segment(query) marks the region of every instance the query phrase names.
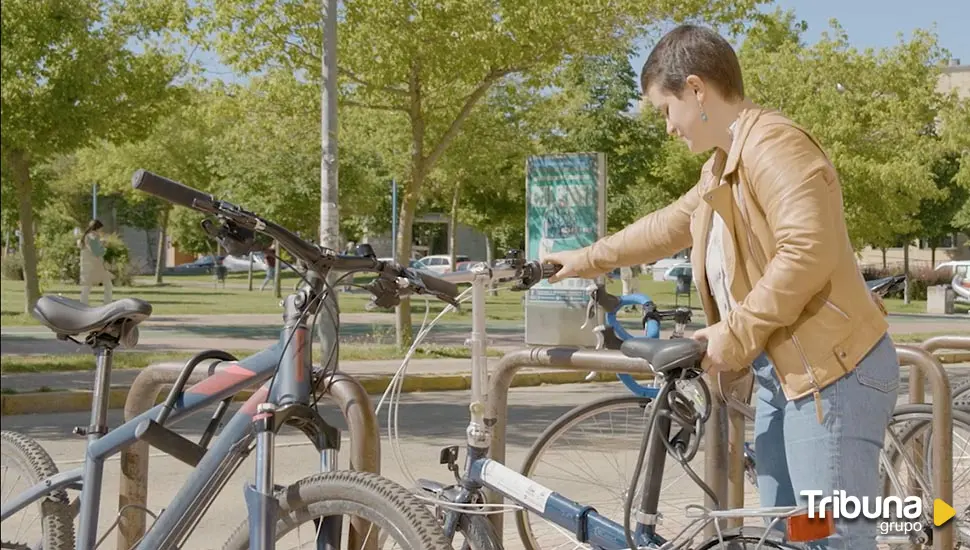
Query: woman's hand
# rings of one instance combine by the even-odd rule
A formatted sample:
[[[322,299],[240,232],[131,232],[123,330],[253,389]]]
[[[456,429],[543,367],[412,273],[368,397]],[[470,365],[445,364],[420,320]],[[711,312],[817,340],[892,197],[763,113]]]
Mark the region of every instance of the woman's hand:
[[[581,271],[587,268],[587,256],[584,248],[577,250],[563,251],[551,253],[542,257],[542,263],[549,263],[563,266],[560,270],[548,279],[548,283],[555,283],[567,278],[579,277]]]
[[[722,321],[714,325],[695,331],[692,336],[693,339],[707,344],[706,352],[702,362],[702,370],[711,374],[729,371],[740,370],[744,366],[731,365],[726,362],[723,347],[725,338],[719,332],[725,328]]]

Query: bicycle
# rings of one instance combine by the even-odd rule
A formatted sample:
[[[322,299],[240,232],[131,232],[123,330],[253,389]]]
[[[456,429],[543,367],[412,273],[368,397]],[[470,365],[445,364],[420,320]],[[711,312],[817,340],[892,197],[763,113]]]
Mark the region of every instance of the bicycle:
[[[478,368],[473,374],[471,417],[466,433],[466,456],[464,470],[458,466],[458,445],[442,449],[439,459],[454,475],[455,483],[450,485],[427,479],[416,480],[418,487],[434,505],[447,537],[452,538],[460,532],[465,538],[465,547],[477,550],[502,548],[501,537],[485,517],[490,509],[507,507],[487,503],[482,490],[487,488],[516,502],[513,508],[523,507],[574,534],[576,540],[604,550],[644,546],[668,549],[683,548],[707,525],[727,515],[756,515],[772,519],[771,523],[787,525],[790,536],[825,536],[804,532],[806,508],[722,511],[691,507],[698,514],[690,528],[667,540],[656,531],[649,518],[649,502],[643,514],[637,513],[637,528],[627,529],[631,515],[627,513],[623,523],[613,521],[589,505],[573,501],[487,457],[491,438],[490,426],[485,422],[483,401],[486,397],[476,387],[475,381],[483,373]],[[702,393],[708,391],[700,375],[700,360],[705,350],[693,340],[641,340],[653,348],[623,348],[624,354],[647,359],[662,380],[656,402],[642,436],[641,459],[649,457],[647,464],[662,466],[672,424],[684,424],[694,434],[701,436],[700,427],[710,412],[710,399],[704,413],[685,406],[689,401],[681,390],[681,385],[694,387]],[[516,289],[525,290],[556,272],[559,267],[512,258],[493,266],[481,264],[472,268],[474,284],[485,288],[479,273],[489,282],[514,281]],[[759,544],[767,548],[791,548],[767,527],[757,536],[744,529],[724,532],[704,542],[702,548],[717,548],[725,542]],[[643,494],[654,502],[659,493],[659,476],[645,476]],[[683,439],[678,446],[685,454],[695,453],[699,438]],[[474,323],[474,319],[485,316],[480,307],[473,308],[473,334],[482,335]],[[465,276],[444,274],[442,278],[456,282],[468,282]]]
[[[561,416],[542,433],[528,452],[519,473],[532,479],[546,479],[538,470],[545,454],[556,456],[548,475],[553,488],[579,484],[583,480],[598,479],[603,486],[605,475],[591,470],[577,472],[573,483],[564,476],[595,462],[588,456],[602,449],[615,456],[623,456],[618,442],[630,443],[643,428],[643,420],[658,392],[658,386],[639,385],[630,375],[620,375],[624,385],[633,394],[609,396],[577,407]],[[912,463],[900,449],[906,449],[931,427],[932,405],[903,405],[896,409],[886,435],[896,440],[888,443],[882,459],[886,495],[904,495],[903,487],[917,486],[927,495],[933,495],[926,480],[933,479],[926,467],[930,464],[928,456],[923,457],[922,467]],[[614,296],[606,292],[605,287],[598,285],[588,288],[587,320],[593,318],[595,305],[606,310],[605,324],[596,327],[598,349],[621,349],[624,342],[635,337],[621,325],[616,314],[629,304],[640,305],[644,311],[642,326],[648,338],[660,338],[660,321],[674,318],[675,326],[671,339],[682,338],[691,313],[685,307],[659,311],[646,295]],[[533,514],[525,510],[516,511],[516,522],[519,534],[526,548],[533,549],[543,547],[540,541],[544,533],[536,533],[545,523],[532,524]],[[743,448],[743,459],[745,479],[751,488],[757,487],[756,456],[754,447],[746,441]],[[632,474],[617,471],[617,498],[602,500],[601,507],[623,508],[623,493],[631,491],[625,484]],[[970,436],[970,417],[954,408],[954,428],[962,428],[964,436]],[[670,507],[687,502],[682,493],[663,490],[679,481],[664,479],[661,495],[673,494],[674,500]],[[729,405],[742,413],[749,421],[753,420],[754,409],[733,399]],[[964,544],[970,544],[970,530],[962,521],[957,531]],[[612,432],[597,440],[588,433],[600,425]],[[698,486],[703,487],[695,473],[686,464],[682,464],[684,471]],[[910,470],[920,473],[907,480],[901,480]],[[674,445],[684,435],[677,432],[670,440]],[[572,452],[581,453],[587,456],[570,460]],[[962,391],[960,386],[953,391],[955,402]],[[898,541],[887,534],[882,537],[883,542]],[[656,470],[661,477],[670,471]],[[955,429],[954,456],[957,449]],[[553,528],[549,536],[558,535]],[[932,524],[928,516],[926,525]]]
[[[278,343],[241,361],[218,349],[200,353],[189,360],[163,403],[110,431],[106,423],[112,356],[118,346],[133,347],[138,341],[138,325],[152,314],[152,305],[136,298],[125,298],[97,308],[59,296],[43,296],[32,313],[61,339],[76,341],[80,335],[97,357],[90,426],[74,432],[88,437],[83,467],[59,473],[46,450],[25,435],[4,431],[2,437],[3,463],[21,469],[33,486],[2,503],[3,548],[41,548],[48,550],[92,550],[102,543],[110,532],[97,536],[103,467],[106,459],[139,439],[195,468],[168,507],[161,512],[136,546],[139,550],[181,548],[213,501],[245,457],[256,451],[255,483],[244,484],[248,516],[226,542],[225,549],[272,549],[276,542],[302,524],[310,524],[316,547],[339,548],[344,540],[350,548],[392,541],[405,548],[451,548],[435,518],[412,493],[389,479],[367,472],[336,470],[341,433],[318,414],[317,404],[337,370],[313,367],[311,354],[312,334],[306,320],[312,312],[314,326],[324,297],[334,290],[327,281],[328,273],[370,271],[379,274],[367,287],[376,302],[386,307],[397,304],[403,294],[426,294],[451,303],[459,292],[455,285],[396,264],[378,261],[372,252],[361,256],[341,255],[304,240],[283,227],[232,204],[142,169],[133,175],[133,187],[177,205],[189,207],[216,218],[203,221],[203,228],[231,254],[244,254],[254,249],[256,232],[269,237],[291,252],[303,269],[301,286],[283,301],[283,325]],[[274,485],[274,437],[284,426],[298,428],[310,439],[320,456],[321,471],[284,488]],[[197,444],[177,433],[169,425],[216,404],[211,421]],[[40,513],[40,534],[22,541],[7,519],[33,505]],[[196,385],[184,387],[194,368],[209,358],[229,365]],[[259,386],[213,440],[233,397],[241,390]],[[69,502],[67,491],[80,491],[79,497]],[[354,516],[344,531],[342,515]],[[77,537],[72,520],[78,515]]]

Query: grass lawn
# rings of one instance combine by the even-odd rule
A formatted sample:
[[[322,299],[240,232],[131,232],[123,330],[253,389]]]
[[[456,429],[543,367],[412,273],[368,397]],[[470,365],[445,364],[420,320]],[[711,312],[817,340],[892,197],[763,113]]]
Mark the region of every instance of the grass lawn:
[[[209,276],[196,276],[166,277],[164,285],[156,286],[149,277],[137,279],[134,286],[116,287],[113,293],[115,299],[130,296],[143,299],[153,304],[155,316],[214,314],[252,314],[281,312],[279,301],[268,288],[264,293],[258,290],[260,279],[254,280],[254,290],[249,292],[245,273],[229,275],[225,286],[215,286]],[[0,319],[3,325],[26,325],[37,324],[36,320],[23,312],[24,283],[20,281],[3,281],[0,297]],[[495,320],[523,320],[523,293],[505,290],[486,298],[486,317]],[[671,307],[674,303],[674,284],[643,279],[639,290],[649,295],[660,307]],[[357,288],[355,292],[339,294],[340,310],[346,313],[363,313],[370,298],[368,294]],[[61,283],[46,283],[41,286],[41,293],[59,294],[76,299],[80,296],[80,286]],[[419,323],[425,314],[426,304],[424,296],[411,299],[411,308],[415,323]],[[460,310],[449,315],[449,320],[471,320],[470,294]],[[298,279],[292,275],[283,280],[282,291],[284,295],[293,288]],[[430,302],[430,315],[436,315],[447,305],[433,298]],[[608,286],[610,292],[619,293],[622,287],[618,281],[611,281]],[[101,296],[100,289],[94,289],[91,295],[91,303],[99,303]],[[697,309],[700,303],[695,293],[690,303]]]
[[[163,285],[156,286],[151,277],[138,278],[132,286],[114,288],[114,298],[130,296],[141,298],[152,303],[155,315],[164,316],[217,314],[239,314],[280,313],[281,307],[271,290],[259,291],[260,278],[254,278],[254,290],[249,292],[246,273],[230,274],[225,285],[216,286],[210,276],[167,276]],[[37,324],[36,320],[22,311],[24,282],[20,281],[3,281],[0,296],[0,321],[4,326]],[[486,317],[495,320],[523,320],[523,293],[505,290],[486,298]],[[674,283],[654,281],[648,277],[640,277],[640,292],[649,295],[660,308],[670,308],[675,304]],[[341,311],[347,313],[363,313],[371,295],[359,289],[350,293],[340,292],[339,297]],[[926,302],[921,300],[912,301],[907,305],[900,299],[888,299],[884,302],[891,313],[921,313],[926,311]],[[79,286],[61,283],[43,283],[41,293],[61,294],[78,299],[80,292]],[[426,301],[422,296],[411,300],[411,307],[414,323],[420,323],[425,313]],[[471,320],[470,294],[461,310],[447,316],[452,321]],[[282,291],[284,295],[293,289],[298,279],[291,271],[282,278]],[[430,314],[435,315],[445,307],[444,303],[431,299]],[[620,294],[621,283],[615,280],[608,283],[610,293]],[[700,310],[700,302],[695,290],[691,296],[690,305],[696,310]],[[970,308],[967,304],[956,304],[957,313],[966,313]],[[97,288],[92,294],[92,303],[99,303],[101,295]],[[357,278],[358,285],[368,280],[361,276]],[[686,305],[685,297],[680,297],[679,304]]]

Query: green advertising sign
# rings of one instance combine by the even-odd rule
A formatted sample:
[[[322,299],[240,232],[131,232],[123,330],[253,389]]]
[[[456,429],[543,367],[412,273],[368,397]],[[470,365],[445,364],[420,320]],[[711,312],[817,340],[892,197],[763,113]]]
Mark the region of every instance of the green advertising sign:
[[[526,169],[526,192],[527,210],[526,223],[527,259],[539,259],[551,252],[577,249],[590,245],[605,235],[606,159],[603,153],[580,153],[529,157]],[[563,317],[562,308],[585,310],[586,288],[595,281],[578,279],[567,279],[553,285],[544,281],[530,289],[526,298],[526,334],[528,343],[562,343],[551,335],[573,332],[566,327],[551,325],[543,312],[555,315],[563,322],[573,322],[572,315]],[[530,310],[530,305],[543,308]],[[550,306],[558,310],[551,313]]]

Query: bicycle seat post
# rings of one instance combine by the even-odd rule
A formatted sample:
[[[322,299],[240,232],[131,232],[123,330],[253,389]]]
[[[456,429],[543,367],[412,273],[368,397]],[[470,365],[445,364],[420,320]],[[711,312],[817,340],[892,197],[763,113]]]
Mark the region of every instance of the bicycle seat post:
[[[92,405],[90,423],[87,428],[79,427],[75,428],[75,433],[86,436],[88,448],[107,433],[107,414],[113,353],[114,348],[118,345],[118,339],[96,332],[86,337],[86,342],[93,350],[96,360],[95,381],[92,390]],[[89,458],[84,464],[80,509],[88,514],[88,518],[94,517],[92,521],[79,523],[78,542],[83,547],[93,547],[96,538],[97,512],[101,496],[104,461]]]
[[[472,328],[470,341],[472,365],[472,377],[471,384],[472,402],[484,403],[487,398],[487,390],[488,368],[486,351],[487,347],[485,301],[488,283],[492,280],[489,268],[481,264],[472,268],[476,271],[472,284]]]

